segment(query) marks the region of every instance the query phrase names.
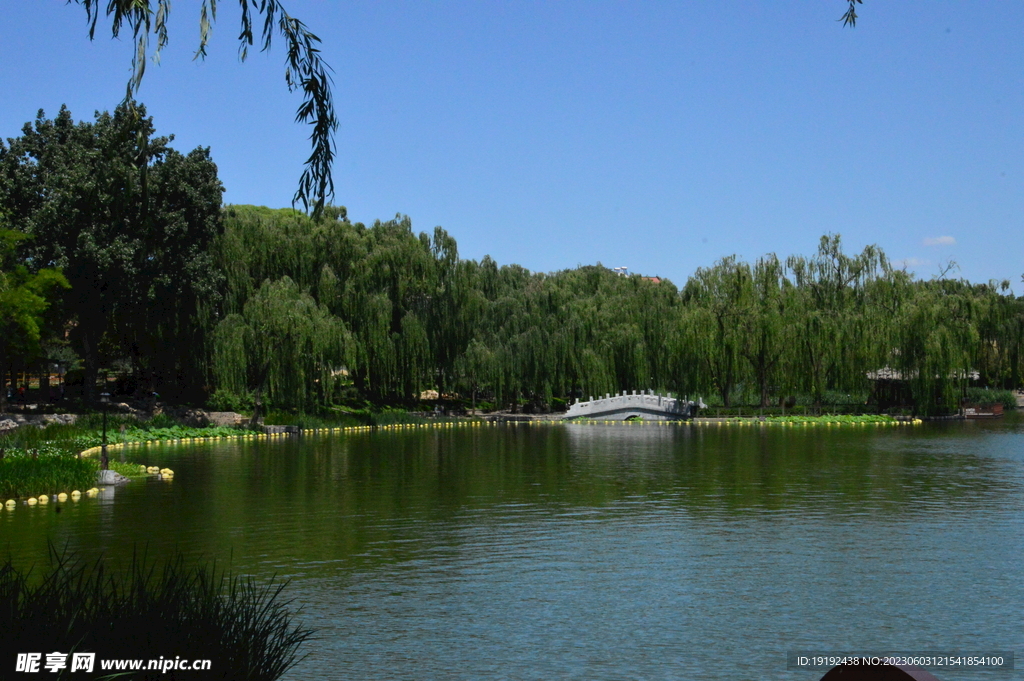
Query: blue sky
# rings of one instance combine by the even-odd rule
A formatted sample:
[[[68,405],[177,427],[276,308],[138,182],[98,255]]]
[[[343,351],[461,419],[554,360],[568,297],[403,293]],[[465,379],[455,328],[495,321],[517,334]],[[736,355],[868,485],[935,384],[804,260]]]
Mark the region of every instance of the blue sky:
[[[462,256],[550,271],[598,262],[683,283],[694,270],[732,253],[751,261],[766,252],[811,254],[824,232],[840,233],[851,252],[872,243],[925,279],[951,258],[972,282],[1007,278],[1022,293],[1024,204],[1024,3],[864,0],[857,29],[842,28],[843,0],[738,2],[508,1],[429,2],[288,0],[285,7],[322,38],[324,55],[333,68],[340,129],[337,137],[336,202],[348,206],[350,218],[368,223],[407,213],[418,231],[441,225],[457,238]],[[140,94],[161,134],[175,133],[177,149],[211,146],[229,202],[288,206],[309,149],[306,128],[292,122],[300,97],[285,90],[283,44],[238,63],[238,4],[222,1],[208,56],[202,63],[191,60],[198,38],[198,1],[172,3],[169,44],[159,66],[150,63]],[[83,9],[60,0],[8,3],[0,34],[0,137],[14,137],[41,107],[52,117],[64,103],[79,120],[115,106],[123,96],[133,54],[130,39],[112,40],[106,27],[89,43]]]

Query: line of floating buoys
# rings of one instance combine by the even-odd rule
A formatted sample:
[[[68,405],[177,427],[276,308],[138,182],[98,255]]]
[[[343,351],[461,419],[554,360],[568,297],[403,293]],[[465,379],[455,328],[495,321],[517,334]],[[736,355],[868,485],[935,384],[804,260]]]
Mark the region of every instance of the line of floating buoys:
[[[394,430],[422,428],[453,428],[459,426],[480,427],[525,423],[520,421],[459,421],[457,422],[411,423],[400,423],[381,425],[315,428],[300,429],[304,433],[366,432],[376,430]],[[894,426],[923,424],[922,419],[865,422],[825,421],[770,421],[738,418],[736,419],[717,419],[712,422],[717,426],[733,424],[741,426],[757,424],[763,426],[776,424],[791,427],[798,423],[803,426],[816,425],[864,425],[869,422],[877,426],[882,425]],[[190,437],[167,440],[137,441],[109,444],[107,448],[114,448],[147,444],[195,442],[218,439],[260,439],[277,438],[292,434],[287,432],[275,432],[273,433],[248,433],[230,436],[226,435],[215,435],[207,437]],[[587,419],[574,423],[616,425],[649,425],[650,421],[618,420],[603,420]],[[670,421],[658,420],[656,424],[661,426],[672,425],[704,426],[711,424],[711,420]],[[165,474],[160,468],[143,466],[139,468],[150,474],[160,474],[166,478],[173,478],[173,473]],[[531,425],[554,425],[559,421],[551,420],[531,420],[526,422]],[[83,451],[81,455],[87,456],[101,451],[102,447],[96,446]]]
[[[735,425],[740,427],[767,426],[780,426],[784,427],[803,426],[823,426],[827,427],[838,426],[864,426],[868,425],[893,427],[922,425],[925,421],[919,418],[899,420],[864,421],[822,420],[790,421],[781,421],[755,418],[703,418],[688,420],[634,420],[582,419],[565,422],[580,425],[639,425],[643,426],[655,424],[662,426],[674,425],[681,426]],[[538,422],[549,425],[553,425],[561,421],[546,420]],[[505,422],[514,425],[522,422]]]
[[[70,499],[77,502],[81,498],[83,493],[78,490],[74,490],[70,494],[63,492],[53,495],[53,500],[62,503]],[[43,494],[36,497],[29,497],[25,499],[25,504],[29,506],[46,505],[51,501],[50,495]],[[16,499],[9,499],[3,504],[3,508],[9,511],[15,510],[17,503]],[[95,497],[100,493],[100,488],[95,487],[88,489],[85,493],[86,496]]]

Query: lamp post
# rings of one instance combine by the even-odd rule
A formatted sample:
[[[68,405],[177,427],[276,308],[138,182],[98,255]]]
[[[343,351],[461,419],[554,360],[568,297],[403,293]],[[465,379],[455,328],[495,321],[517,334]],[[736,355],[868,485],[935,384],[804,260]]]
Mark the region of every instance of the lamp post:
[[[100,394],[100,401],[103,406],[103,428],[101,454],[101,470],[109,470],[109,462],[107,450],[107,413],[110,395],[107,391]]]

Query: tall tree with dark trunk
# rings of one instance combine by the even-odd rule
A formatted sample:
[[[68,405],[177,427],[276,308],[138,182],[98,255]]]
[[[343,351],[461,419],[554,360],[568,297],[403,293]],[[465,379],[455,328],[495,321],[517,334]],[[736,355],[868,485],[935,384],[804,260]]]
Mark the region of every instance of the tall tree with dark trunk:
[[[135,360],[135,365],[155,387],[171,384],[179,389],[203,378],[186,369],[196,363],[182,355],[198,347],[194,319],[199,299],[216,295],[218,278],[207,249],[220,228],[221,185],[208,150],[198,149],[185,156],[167,146],[172,138],[154,136],[154,126],[142,106],[97,115],[94,123],[75,123],[65,107],[54,120],[47,120],[41,110],[33,124],[25,124],[22,136],[0,145],[0,202],[13,228],[33,237],[25,259],[32,269],[54,268],[62,270],[71,286],[63,298],[64,310],[73,326],[72,339],[86,366],[86,397],[91,399],[101,360],[101,344]]]

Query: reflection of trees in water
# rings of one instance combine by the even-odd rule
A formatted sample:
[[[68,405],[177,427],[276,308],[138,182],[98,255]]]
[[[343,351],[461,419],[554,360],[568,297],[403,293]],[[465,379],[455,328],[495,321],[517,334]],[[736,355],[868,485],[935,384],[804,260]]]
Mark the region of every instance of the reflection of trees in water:
[[[845,428],[754,426],[737,427],[693,426],[625,428],[593,426],[570,429],[576,452],[597,469],[617,466],[632,471],[657,470],[658,490],[676,502],[692,508],[742,513],[776,509],[825,513],[955,512],[1004,503],[1008,494],[1017,489],[1000,461],[965,453],[957,441],[944,436],[925,437],[919,432],[874,431],[872,426]]]
[[[382,564],[411,566],[440,552],[460,552],[471,546],[513,545],[527,528],[583,527],[585,522],[696,522],[779,517],[786,522],[854,517],[929,522],[945,518],[984,517],[1020,512],[1020,474],[1015,471],[1024,434],[995,426],[992,434],[973,428],[923,428],[904,431],[858,428],[577,425],[532,426],[520,425],[313,436],[272,442],[247,441],[139,451],[140,460],[172,464],[179,474],[172,486],[131,483],[102,514],[69,512],[54,517],[19,512],[3,517],[5,537],[28,562],[45,560],[45,537],[71,538],[70,548],[128,557],[136,546],[146,546],[154,557],[178,547],[198,557],[230,559],[242,571],[296,575],[370,569]]]

